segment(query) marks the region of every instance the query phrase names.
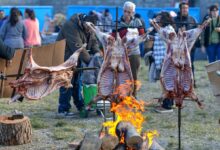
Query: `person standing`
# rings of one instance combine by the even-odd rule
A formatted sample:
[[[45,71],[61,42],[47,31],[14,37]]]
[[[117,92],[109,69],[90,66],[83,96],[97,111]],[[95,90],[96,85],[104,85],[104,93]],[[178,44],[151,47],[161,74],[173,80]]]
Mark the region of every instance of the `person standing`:
[[[25,17],[24,22],[23,20],[25,26],[27,30],[27,36],[25,40],[25,45],[26,47],[39,46],[41,45],[41,39],[39,29],[39,22],[37,18],[35,16],[34,10],[30,9],[26,9],[25,12]]]
[[[0,32],[0,36],[4,42],[4,44],[12,48],[17,48],[15,49],[24,48],[24,41],[26,38],[26,29],[24,24],[20,17],[20,14],[18,9],[16,8],[11,8],[10,12],[10,16],[8,20],[4,22],[1,28]]]
[[[164,59],[167,52],[167,46],[166,44],[159,34],[159,33],[156,32],[153,38],[154,39],[153,54],[154,61],[153,65],[155,66],[156,73],[155,71],[156,78],[155,79],[159,80],[161,76],[160,75],[163,64]],[[175,25],[174,26],[174,21],[172,17],[169,12],[160,12],[155,19],[158,23],[159,26],[166,29],[166,30],[170,30],[174,29]],[[159,113],[166,113],[173,112],[173,108],[172,110],[173,104],[173,100],[168,98],[164,98],[166,99],[161,99],[161,106],[157,107],[156,107],[155,111]]]
[[[196,22],[196,21],[193,17],[189,15],[189,7],[188,3],[184,2],[180,3],[179,7],[179,11],[177,15],[174,19],[174,20],[176,24],[176,31],[177,33],[180,28],[184,28],[185,30],[189,30],[197,27]],[[196,47],[194,46],[191,51],[190,54],[192,67],[193,75],[194,77],[194,63]],[[195,78],[194,79],[194,87],[196,87]]]
[[[78,49],[85,43],[87,43],[87,45],[86,49],[90,50],[90,52],[86,51],[81,52],[78,63],[77,67],[81,67],[81,63],[83,62],[87,64],[89,64],[90,60],[90,54],[95,54],[99,52],[99,47],[98,42],[94,34],[90,32],[85,22],[87,21],[96,24],[97,20],[97,18],[96,17],[83,14],[74,14],[69,20],[65,22],[60,31],[57,38],[57,41],[64,39],[66,39],[65,53],[64,60],[66,60]],[[84,101],[82,96],[81,94],[82,84],[81,73],[82,72],[79,71],[75,72],[71,82],[73,87],[67,89],[63,87],[60,88],[59,96],[59,100],[58,113],[65,116],[72,115],[69,111],[71,107],[70,101],[72,96],[74,100],[74,103],[76,107],[80,113],[80,117],[87,117],[87,112],[84,105]]]
[[[128,1],[124,3],[123,10],[123,14],[118,24],[118,31],[121,38],[125,37],[125,35],[129,40],[129,38],[133,38],[139,35],[145,34],[144,33],[144,28],[140,19],[138,18],[134,18],[135,11],[136,5],[132,2]],[[137,89],[136,80],[137,82],[138,73],[140,66],[140,58],[141,60],[140,53],[140,48],[138,44],[137,46],[132,49],[128,49],[129,62],[130,62],[131,69],[134,81],[134,86],[133,93],[132,95],[136,97]],[[116,34],[116,30],[114,29],[112,33],[112,34],[115,38]],[[133,33],[130,33],[128,34],[134,36],[132,37],[127,36],[127,34],[129,30]]]
[[[209,63],[211,63],[217,60],[220,60],[220,21],[219,10],[217,5],[214,5],[210,6],[210,16],[212,19],[212,20],[209,25],[205,30],[203,39],[203,43],[206,48],[207,56],[208,54],[208,59]]]
[[[7,21],[7,16],[5,16],[5,14],[4,10],[0,10],[0,29],[3,24],[6,19]]]
[[[110,12],[109,13],[109,9],[105,9],[100,19],[103,26],[103,32],[111,33],[112,31],[112,26],[111,28],[112,22],[112,16]]]

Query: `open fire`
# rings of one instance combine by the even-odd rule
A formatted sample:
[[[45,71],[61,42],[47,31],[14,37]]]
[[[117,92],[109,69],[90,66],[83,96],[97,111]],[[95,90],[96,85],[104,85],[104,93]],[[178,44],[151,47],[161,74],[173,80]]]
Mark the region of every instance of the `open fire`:
[[[142,129],[142,125],[145,120],[143,115],[145,103],[144,101],[138,101],[132,96],[128,96],[124,97],[120,97],[119,100],[117,98],[117,102],[112,102],[111,112],[115,113],[116,119],[113,121],[108,121],[103,123],[103,126],[107,128],[108,130],[108,134],[119,138],[119,145],[123,145],[125,148],[123,149],[147,149],[151,146],[153,142],[153,137],[158,136],[158,132],[156,130],[152,131],[143,132]],[[125,84],[130,84],[130,82],[128,81],[124,84],[120,85],[116,91],[123,91],[120,89],[124,89],[126,90],[127,85]],[[141,85],[139,81],[136,81],[137,87],[140,87]],[[146,148],[142,147],[145,145]]]

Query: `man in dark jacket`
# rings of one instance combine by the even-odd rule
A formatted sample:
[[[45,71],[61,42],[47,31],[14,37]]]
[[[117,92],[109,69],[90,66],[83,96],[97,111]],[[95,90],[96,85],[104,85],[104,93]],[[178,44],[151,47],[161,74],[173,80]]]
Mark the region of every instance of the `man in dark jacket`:
[[[85,50],[80,55],[78,65],[77,67],[81,67],[81,63],[82,61],[87,64],[89,63],[90,59],[90,54],[94,54],[100,51],[99,50],[98,42],[94,34],[90,33],[85,23],[87,21],[91,22],[95,25],[97,20],[98,19],[93,16],[88,16],[84,14],[75,14],[65,23],[61,29],[57,38],[57,41],[64,39],[66,39],[65,55],[64,59],[66,60],[78,49],[85,43],[87,43],[87,50],[91,50],[89,52]],[[72,96],[74,100],[74,103],[77,108],[80,112],[80,116],[83,117],[87,117],[87,113],[84,107],[84,101],[81,94],[81,89],[82,85],[81,78],[81,72],[76,72],[72,80],[72,88],[67,89],[63,87],[60,88],[59,105],[58,109],[58,113],[60,113],[66,115],[70,115],[69,110],[71,107],[70,101],[71,97]]]
[[[0,39],[0,58],[1,58],[9,60],[13,58],[15,51],[15,49],[9,47],[4,44],[1,38]]]
[[[220,22],[219,9],[217,5],[213,5],[209,7],[210,13],[209,17],[213,18],[212,19],[212,20],[205,30],[203,38],[203,44],[206,48],[206,52],[208,57],[209,63],[216,62],[214,61],[220,60]],[[204,19],[207,20],[208,18],[208,17]]]

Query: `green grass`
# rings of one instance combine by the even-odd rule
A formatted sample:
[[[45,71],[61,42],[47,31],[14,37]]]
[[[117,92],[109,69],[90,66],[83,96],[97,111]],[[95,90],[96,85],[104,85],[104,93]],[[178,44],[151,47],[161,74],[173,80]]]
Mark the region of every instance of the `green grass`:
[[[67,125],[67,122],[63,121],[64,120],[61,120],[57,121],[57,123],[53,126],[58,127],[63,127]]]
[[[41,119],[42,118],[36,117],[32,117],[31,120],[31,124],[34,129],[44,129],[49,127],[49,124]]]
[[[13,147],[0,146],[0,150],[9,149],[17,150],[24,149],[67,149],[69,142],[76,139],[82,139],[86,132],[98,135],[103,119],[93,112],[89,114],[91,116],[87,119],[81,119],[77,116],[73,118],[62,118],[57,116],[58,96],[58,90],[50,95],[41,100],[33,101],[25,101],[21,103],[15,103],[10,105],[6,104],[8,99],[0,99],[0,114],[9,114],[16,109],[23,112],[27,116],[30,118],[33,129],[33,136],[32,143]],[[207,74],[204,67],[208,62],[200,61],[195,63],[196,73],[195,71],[197,87],[196,92],[204,101],[205,108],[203,110],[199,109],[195,102],[188,101],[184,101],[184,109],[182,109],[182,145],[184,150],[216,150],[220,149],[220,125],[217,123],[220,118],[219,104],[216,100],[212,93]],[[157,130],[160,134],[157,140],[160,144],[168,150],[174,150],[178,147],[177,130],[177,109],[175,109],[173,113],[165,114],[161,114],[155,113],[154,108],[155,104],[146,108],[146,110],[143,114],[146,121],[143,125],[143,131],[152,130]],[[144,66],[143,62],[140,70],[139,77],[142,83],[142,87],[138,93],[138,99],[141,99],[145,101],[149,101],[160,96],[161,92],[160,83],[148,83],[148,67]],[[74,106],[71,111],[77,112]]]

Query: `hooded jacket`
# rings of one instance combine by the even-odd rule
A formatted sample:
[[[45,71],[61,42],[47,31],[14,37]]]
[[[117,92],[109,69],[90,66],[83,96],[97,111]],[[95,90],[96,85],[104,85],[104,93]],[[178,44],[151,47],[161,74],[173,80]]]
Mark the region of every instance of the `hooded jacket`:
[[[87,32],[86,31],[82,25],[83,20],[81,19],[83,14],[75,14],[69,20],[65,22],[60,31],[57,38],[57,41],[64,39],[66,39],[65,55],[64,58],[66,60],[78,49],[85,43],[87,43],[87,45],[86,49],[90,51],[83,51],[80,55],[80,59],[87,64],[89,63],[90,59],[90,54],[94,54],[98,52],[99,52],[99,47],[97,39],[95,35],[95,34]]]

